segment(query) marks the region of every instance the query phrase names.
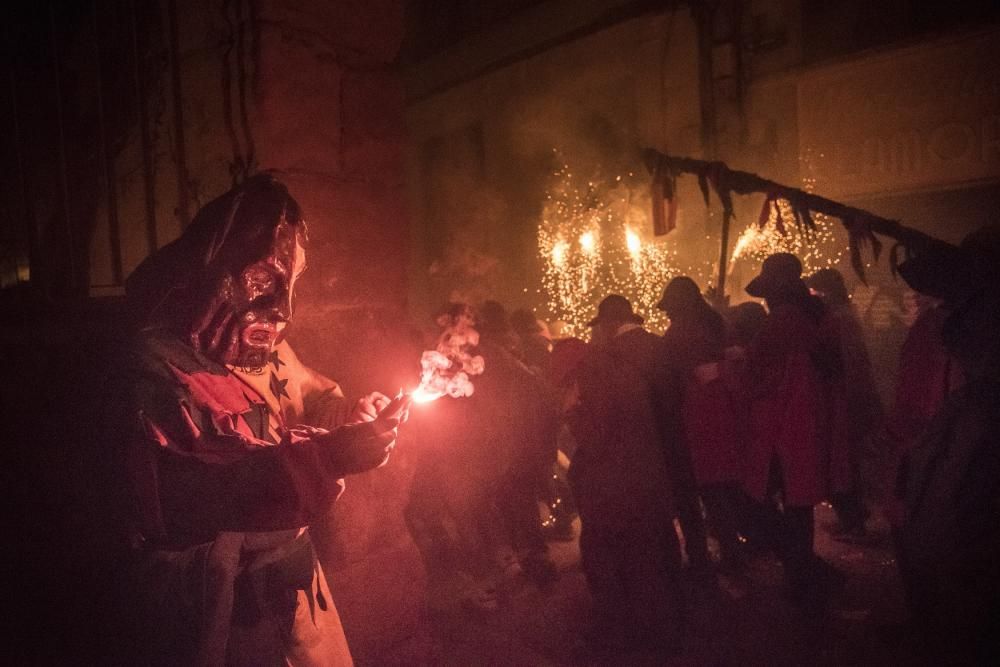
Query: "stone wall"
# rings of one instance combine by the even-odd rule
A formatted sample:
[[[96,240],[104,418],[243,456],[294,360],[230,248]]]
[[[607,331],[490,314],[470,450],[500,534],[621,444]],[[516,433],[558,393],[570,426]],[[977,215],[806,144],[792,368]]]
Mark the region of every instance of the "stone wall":
[[[433,268],[449,258],[451,244],[465,245],[493,261],[493,280],[486,281],[466,268],[465,281],[483,283],[482,291],[516,304],[535,307],[545,316],[544,301],[538,291],[540,279],[535,236],[554,162],[543,158],[556,148],[573,170],[605,171],[602,177],[639,173],[638,189],[645,174],[638,152],[648,145],[691,157],[703,157],[696,16],[685,5],[645,14],[534,52],[513,64],[498,67],[437,92],[431,83],[447,78],[439,71],[450,61],[448,52],[412,65],[406,73],[409,88],[420,94],[407,109],[411,135],[408,169],[414,243],[411,268],[411,306],[416,312],[434,307],[449,291]],[[717,156],[735,168],[749,169],[792,184],[800,182],[796,80],[788,71],[801,60],[798,3],[779,0],[743,2],[744,23],[754,25],[752,37],[765,46],[742,55],[744,72],[749,82],[736,101],[735,85],[720,78],[736,66],[721,46],[715,55],[718,81],[716,93]],[[682,179],[677,231],[655,240],[647,228],[643,238],[678,249],[677,263],[703,283],[714,278],[720,220],[717,211],[706,210],[693,179]],[[503,56],[504,34],[519,35],[530,28],[496,26],[496,35],[457,46],[473,62],[488,63]],[[737,197],[737,233],[759,213],[759,200]],[[619,145],[611,148],[590,136],[595,118],[619,135]],[[469,177],[470,127],[478,131],[479,174]],[[556,17],[549,26],[533,26],[529,31],[551,41],[560,21]]]

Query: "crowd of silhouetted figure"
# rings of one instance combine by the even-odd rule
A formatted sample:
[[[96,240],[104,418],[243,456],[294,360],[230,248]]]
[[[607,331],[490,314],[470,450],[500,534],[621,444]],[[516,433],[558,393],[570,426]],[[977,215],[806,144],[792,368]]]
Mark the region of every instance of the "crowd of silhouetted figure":
[[[80,341],[15,347],[14,369],[62,349],[46,374],[26,372],[3,393],[21,455],[34,455],[16,491],[31,502],[15,532],[30,549],[21,583],[42,603],[43,615],[22,614],[25,649],[95,664],[352,664],[353,658],[316,545],[358,542],[358,532],[331,512],[348,476],[365,475],[387,464],[399,436],[414,441],[397,470],[410,484],[403,518],[423,557],[431,605],[456,599],[461,610],[499,610],[506,582],[528,580],[546,596],[562,575],[553,542],[579,539],[580,562],[593,603],[585,646],[610,655],[683,652],[697,593],[736,580],[754,587],[753,566],[761,557],[780,561],[785,596],[803,618],[824,619],[845,584],[845,573],[816,554],[814,507],[828,501],[838,516],[834,538],[864,543],[876,512],[887,519],[909,616],[894,635],[911,637],[931,664],[1000,664],[1000,360],[1000,229],[983,227],[957,246],[934,240],[913,251],[898,271],[922,304],[899,353],[895,395],[883,406],[863,334],[842,276],[830,268],[806,276],[793,254],[769,255],[738,305],[682,276],[669,280],[657,305],[670,322],[662,336],[651,332],[625,296],[610,294],[601,299],[586,332],[550,330],[528,310],[509,312],[499,303],[449,304],[436,315],[438,342],[462,340],[475,360],[474,394],[411,409],[414,395],[370,392],[349,400],[338,383],[303,362],[286,338],[296,285],[306,265],[308,234],[300,206],[275,175],[263,172],[203,206],[183,235],[149,257],[128,277],[122,319],[95,369],[82,362],[93,347]],[[365,519],[390,517],[370,489]],[[404,358],[418,358],[428,345],[415,337]]]
[[[434,419],[415,425],[424,444],[407,517],[433,582],[465,581],[468,605],[495,606],[495,589],[471,584],[517,567],[543,590],[559,577],[546,543],[575,538],[574,519],[578,515],[581,563],[593,602],[593,623],[584,640],[594,651],[682,651],[692,587],[716,587],[723,578],[753,584],[749,575],[752,560],[772,556],[781,563],[784,597],[807,617],[822,618],[844,587],[848,575],[816,554],[814,506],[829,502],[838,520],[828,528],[834,540],[871,546],[873,508],[887,520],[907,606],[907,622],[883,632],[885,640],[909,635],[931,662],[996,662],[1000,606],[1000,232],[991,226],[971,234],[958,246],[935,241],[900,265],[901,276],[916,293],[919,310],[898,357],[895,394],[883,405],[862,327],[841,273],[830,267],[805,276],[799,259],[788,253],[770,255],[745,290],[752,299],[734,305],[682,275],[669,281],[657,306],[670,320],[663,336],[650,332],[625,296],[612,294],[599,301],[588,341],[552,330],[529,310],[507,311],[493,300],[476,307],[451,303],[437,318],[442,329],[464,319],[481,334],[479,349],[486,367],[472,398],[439,402]]]

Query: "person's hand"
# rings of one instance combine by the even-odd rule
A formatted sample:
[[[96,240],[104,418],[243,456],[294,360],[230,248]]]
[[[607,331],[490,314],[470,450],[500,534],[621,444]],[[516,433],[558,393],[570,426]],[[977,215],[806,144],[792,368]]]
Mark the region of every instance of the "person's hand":
[[[408,394],[404,394],[401,389],[398,394],[382,408],[379,410],[378,418],[396,419],[400,423],[404,423],[408,420],[409,410],[413,401],[412,395]]]
[[[386,408],[390,402],[390,398],[379,392],[373,392],[365,396],[359,398],[349,418],[348,423],[353,424],[365,422],[373,422],[378,416],[379,412]]]
[[[395,443],[397,422],[393,420],[376,420],[374,421],[345,425],[313,439],[324,444],[324,457],[334,474],[338,477],[365,472],[379,467],[385,464]]]
[[[397,429],[401,420],[405,417],[412,399],[406,395],[400,395],[388,402],[376,415],[372,420],[342,426],[328,433],[313,438],[327,445],[327,459],[338,476],[361,473],[382,466],[387,462],[397,436]]]

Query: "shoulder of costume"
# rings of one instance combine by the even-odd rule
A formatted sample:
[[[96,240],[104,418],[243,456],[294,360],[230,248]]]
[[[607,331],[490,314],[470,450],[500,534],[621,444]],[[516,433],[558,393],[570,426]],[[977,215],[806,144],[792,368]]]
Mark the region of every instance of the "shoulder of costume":
[[[164,329],[151,329],[138,332],[133,345],[132,354],[137,365],[144,370],[167,374],[167,368],[172,367],[185,373],[206,372],[215,375],[228,375],[229,371],[223,366],[210,359],[175,334]]]

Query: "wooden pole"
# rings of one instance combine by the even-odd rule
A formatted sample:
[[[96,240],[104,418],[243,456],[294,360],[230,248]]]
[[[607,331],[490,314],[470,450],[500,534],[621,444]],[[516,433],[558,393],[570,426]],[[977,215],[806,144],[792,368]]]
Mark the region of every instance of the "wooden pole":
[[[862,222],[873,232],[896,240],[910,247],[917,247],[932,241],[933,237],[912,228],[902,225],[899,221],[887,219],[860,208],[853,207],[800,189],[784,185],[749,172],[731,170],[723,163],[667,155],[654,149],[646,149],[643,153],[643,159],[651,172],[657,167],[677,174],[686,173],[702,175],[714,173],[716,189],[725,188],[738,194],[762,193],[773,197],[787,200],[794,206],[836,217],[845,222],[845,228],[856,222]]]

